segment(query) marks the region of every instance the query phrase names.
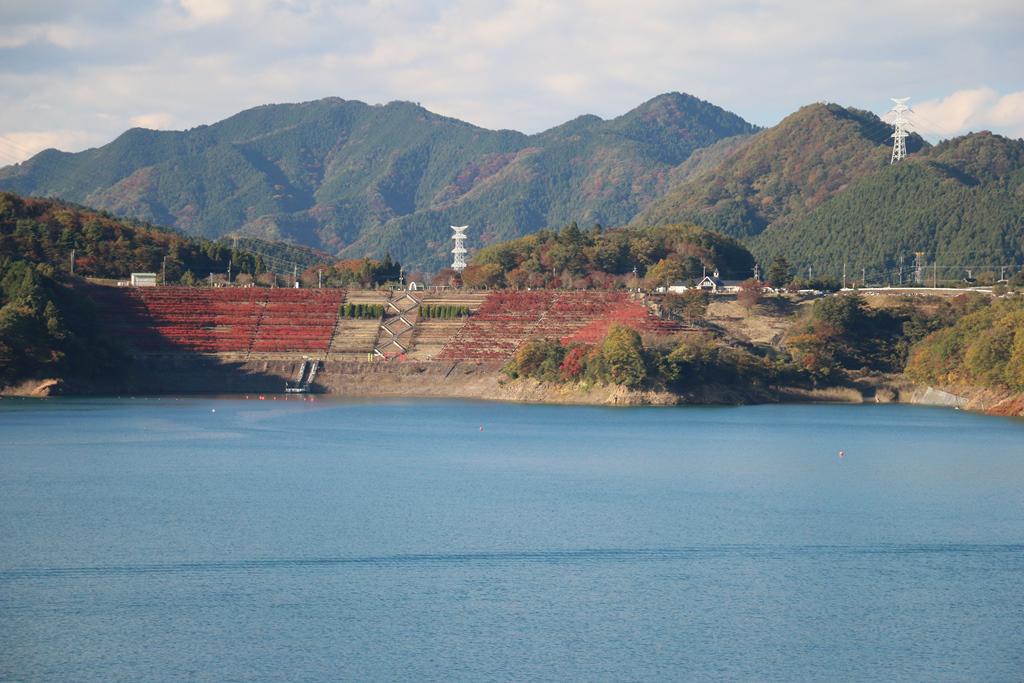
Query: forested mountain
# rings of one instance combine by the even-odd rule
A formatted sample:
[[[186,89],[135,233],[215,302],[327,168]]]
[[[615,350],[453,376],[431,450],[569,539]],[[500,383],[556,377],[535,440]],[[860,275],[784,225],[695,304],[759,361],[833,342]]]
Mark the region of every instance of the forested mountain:
[[[888,165],[892,128],[871,113],[837,105],[820,103],[805,106],[772,128],[733,143],[719,153],[720,162],[707,164],[688,176],[641,212],[632,222],[642,225],[693,222],[706,228],[746,240],[765,231],[781,221],[791,221],[811,211],[858,179],[879,172]],[[908,151],[915,152],[922,148],[924,142],[915,135],[907,140]]]
[[[607,121],[588,115],[536,135],[487,130],[435,114],[406,101],[377,106],[334,98],[298,104],[267,105],[248,110],[215,124],[180,132],[131,129],[106,146],[72,154],[49,149],[21,164],[0,170],[0,187],[24,194],[54,196],[212,238],[231,233],[292,241],[343,256],[383,255],[387,251],[412,267],[437,268],[446,261],[451,224],[472,224],[477,246],[573,221],[622,225],[667,188],[673,171],[696,150],[728,137],[752,133],[755,128],[733,114],[688,95],[674,93],[656,97],[624,115]]]
[[[932,148],[915,135],[908,139],[908,158],[890,165],[891,128],[870,113],[828,104],[808,105],[774,127],[735,141],[726,140],[693,155],[687,164],[694,164],[718,147],[720,162],[703,164],[639,214],[632,223],[642,225],[688,221],[741,239],[765,265],[781,257],[803,272],[808,265],[820,276],[840,277],[844,266],[859,279],[864,268],[876,283],[897,279],[901,256],[907,278],[917,250],[925,253],[925,263],[939,265],[939,279],[958,280],[969,266],[975,276],[991,266],[998,277],[1000,265],[1024,264],[1024,142],[985,132],[958,137]]]
[[[781,255],[797,266],[812,264],[821,274],[841,272],[844,262],[858,274],[864,267],[882,282],[881,271],[896,269],[903,255],[907,273],[917,251],[925,252],[925,264],[938,263],[940,279],[958,279],[965,274],[958,268],[974,266],[973,276],[981,275],[979,268],[990,267],[998,277],[1001,265],[1024,264],[1024,142],[985,132],[959,137],[940,144],[851,183],[848,188],[801,217],[772,226],[750,242],[756,254],[767,261]]]

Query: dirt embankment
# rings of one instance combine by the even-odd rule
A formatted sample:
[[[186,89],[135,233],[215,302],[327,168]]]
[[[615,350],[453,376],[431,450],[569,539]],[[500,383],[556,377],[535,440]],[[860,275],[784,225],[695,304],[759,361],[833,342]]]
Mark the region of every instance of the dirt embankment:
[[[858,402],[864,399],[857,391],[849,389],[808,390],[783,388],[708,385],[680,394],[658,389],[634,390],[619,386],[545,383],[530,379],[510,380],[496,365],[466,363],[325,361],[316,375],[313,389],[316,393],[349,397],[457,398],[542,403],[610,405],[743,404],[794,401],[825,401]],[[137,358],[122,376],[89,381],[38,380],[5,390],[5,394],[27,396],[73,395],[220,394],[282,394],[286,382],[296,380],[303,359],[242,361],[168,355]]]
[[[620,387],[588,387],[540,383],[533,380],[510,380],[497,366],[465,363],[328,361],[322,363],[314,381],[314,393],[350,397],[456,398],[546,403],[610,405],[671,405],[679,402],[679,397],[667,391],[636,391]],[[136,359],[121,377],[110,377],[94,380],[32,380],[0,391],[4,396],[190,394],[282,394],[286,382],[296,380],[303,360],[219,361],[208,358],[167,355]]]
[[[915,384],[900,375],[882,375],[855,379],[850,386],[815,389],[784,387],[708,385],[678,394],[665,390],[633,390],[617,386],[545,383],[530,379],[510,380],[496,365],[461,363],[324,361],[315,379],[314,392],[344,397],[451,398],[563,404],[616,405],[739,404],[801,402],[887,403],[895,402],[952,407],[1006,416],[1024,416],[1024,395],[995,390],[966,387],[928,387]],[[286,382],[297,379],[303,360],[228,361],[196,356],[188,357],[168,355],[136,359],[122,376],[90,381],[49,379],[33,380],[1,390],[0,394],[11,396],[187,394],[282,394]]]

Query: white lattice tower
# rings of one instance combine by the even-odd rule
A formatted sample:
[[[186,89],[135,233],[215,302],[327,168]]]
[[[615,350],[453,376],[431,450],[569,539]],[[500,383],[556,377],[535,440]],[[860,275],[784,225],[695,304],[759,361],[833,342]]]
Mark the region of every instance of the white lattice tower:
[[[911,98],[890,98],[895,103],[890,113],[894,115],[892,122],[894,129],[892,136],[894,140],[891,160],[891,164],[903,159],[906,155],[906,138],[909,136],[907,131],[909,123],[904,117],[904,113],[911,110],[905,104]]]
[[[469,226],[450,226],[454,233],[452,238],[456,246],[452,250],[453,258],[452,269],[460,273],[467,267],[465,256],[467,251],[464,245],[467,238],[465,232]]]

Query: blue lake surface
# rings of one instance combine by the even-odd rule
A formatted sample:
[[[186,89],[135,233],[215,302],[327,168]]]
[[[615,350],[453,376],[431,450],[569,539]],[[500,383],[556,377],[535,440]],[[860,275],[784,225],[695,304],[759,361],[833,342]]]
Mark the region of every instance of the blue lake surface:
[[[437,401],[403,403],[167,398],[0,400],[0,681],[583,680],[1016,681],[1024,680],[1024,421],[919,407],[815,405],[614,409]]]

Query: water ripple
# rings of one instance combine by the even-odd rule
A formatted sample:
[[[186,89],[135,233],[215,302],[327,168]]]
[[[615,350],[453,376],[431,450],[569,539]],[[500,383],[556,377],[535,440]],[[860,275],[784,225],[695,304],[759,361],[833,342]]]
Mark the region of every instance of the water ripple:
[[[0,580],[151,574],[176,574],[242,571],[247,572],[302,568],[361,567],[408,567],[422,565],[554,564],[714,559],[735,556],[762,558],[768,560],[828,555],[836,558],[875,555],[946,555],[991,554],[1024,555],[1024,544],[880,544],[853,546],[816,545],[787,546],[726,545],[662,548],[602,548],[465,552],[445,553],[413,553],[382,555],[245,559],[168,563],[130,564],[86,566],[14,568],[0,571]]]

